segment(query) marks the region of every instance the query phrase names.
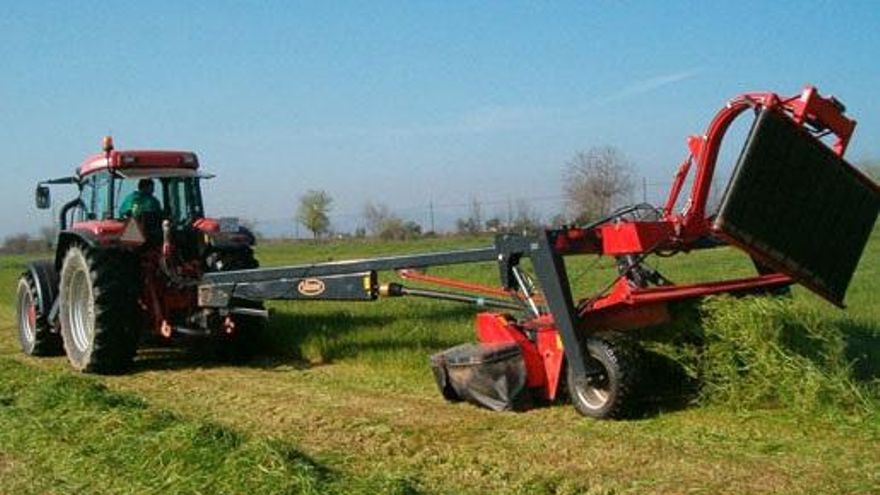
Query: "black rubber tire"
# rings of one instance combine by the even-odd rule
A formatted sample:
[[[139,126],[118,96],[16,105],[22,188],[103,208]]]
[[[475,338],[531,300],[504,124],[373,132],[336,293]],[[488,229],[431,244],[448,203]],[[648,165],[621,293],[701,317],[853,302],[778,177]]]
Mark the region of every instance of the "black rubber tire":
[[[570,398],[577,411],[584,416],[599,419],[622,419],[631,417],[637,414],[640,402],[638,394],[641,377],[641,348],[636,342],[620,334],[612,333],[602,333],[586,338],[586,356],[593,361],[589,365],[598,365],[603,371],[601,375],[593,378],[594,382],[590,385],[577,386],[571,372],[571,367],[568,367],[567,384]]]
[[[33,356],[53,356],[60,355],[63,349],[60,335],[54,331],[47,317],[39,308],[47,306],[38,302],[39,294],[34,276],[31,272],[24,272],[19,279],[16,296],[16,320],[18,324],[18,332],[21,349],[25,354]]]
[[[254,269],[259,267],[259,263],[255,257],[252,248],[248,246],[241,246],[234,249],[230,249],[212,252],[208,257],[215,261],[209,267],[210,270],[219,271],[226,271],[250,269]]]
[[[137,305],[137,299],[140,293],[140,283],[138,260],[134,255],[122,251],[94,249],[76,245],[69,248],[64,258],[60,275],[59,302],[59,319],[65,352],[73,368],[87,373],[114,374],[124,372],[130,367],[136,352],[140,333],[140,311]]]

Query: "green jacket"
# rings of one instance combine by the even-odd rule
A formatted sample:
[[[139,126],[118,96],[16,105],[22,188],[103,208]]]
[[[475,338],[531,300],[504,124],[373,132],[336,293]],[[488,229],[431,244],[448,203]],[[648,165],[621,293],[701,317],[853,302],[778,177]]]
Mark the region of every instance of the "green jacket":
[[[120,216],[138,216],[144,213],[153,213],[161,211],[161,206],[158,200],[153,196],[149,194],[145,194],[136,189],[125,198],[120,208]]]

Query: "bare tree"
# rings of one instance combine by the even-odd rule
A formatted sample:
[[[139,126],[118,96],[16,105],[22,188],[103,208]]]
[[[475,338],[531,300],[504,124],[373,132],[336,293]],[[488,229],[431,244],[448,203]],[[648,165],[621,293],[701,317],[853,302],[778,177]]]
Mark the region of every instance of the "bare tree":
[[[623,203],[631,199],[634,187],[632,175],[633,165],[618,149],[609,146],[591,148],[588,152],[578,152],[566,165],[564,172],[564,192],[570,208],[579,223],[597,219],[607,215]]]
[[[457,229],[459,233],[473,235],[479,234],[483,230],[482,217],[482,209],[481,204],[475,196],[470,203],[468,217],[466,218],[459,218],[456,222]]]
[[[541,227],[541,220],[539,216],[526,200],[521,198],[516,200],[515,205],[515,213],[511,227],[511,231],[524,234],[531,234],[537,232]]]
[[[321,234],[325,233],[329,230],[330,222],[328,214],[332,207],[332,199],[329,194],[322,190],[310,190],[299,197],[299,205],[297,209],[296,216],[297,221],[311,231],[315,239],[319,238]]]
[[[551,217],[549,224],[553,227],[559,227],[571,224],[570,223],[568,217],[565,213],[558,213]]]
[[[502,220],[496,215],[492,217],[485,221],[485,231],[493,233],[498,233],[504,231],[505,226]]]
[[[385,204],[377,204],[369,201],[365,204],[364,211],[364,215],[367,225],[367,229],[371,234],[386,240],[403,240],[418,237],[422,234],[422,226],[413,221],[405,221],[401,218],[393,214]]]
[[[374,203],[371,201],[367,201],[364,207],[364,216],[366,223],[366,229],[371,235],[378,236],[389,222],[394,216],[390,211],[386,204]]]

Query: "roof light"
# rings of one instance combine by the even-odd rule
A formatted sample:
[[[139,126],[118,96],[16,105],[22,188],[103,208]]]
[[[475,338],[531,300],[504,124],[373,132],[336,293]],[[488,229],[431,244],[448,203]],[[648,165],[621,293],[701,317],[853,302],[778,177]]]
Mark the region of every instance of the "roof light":
[[[108,153],[114,149],[113,139],[112,136],[107,135],[109,136],[104,136],[102,142],[102,149],[103,151]]]

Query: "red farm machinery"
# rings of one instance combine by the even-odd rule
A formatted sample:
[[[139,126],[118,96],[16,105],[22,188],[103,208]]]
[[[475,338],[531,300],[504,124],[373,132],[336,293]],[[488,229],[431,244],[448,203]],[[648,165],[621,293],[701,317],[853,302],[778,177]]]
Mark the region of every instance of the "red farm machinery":
[[[747,93],[733,99],[714,117],[705,134],[688,139],[689,155],[680,167],[664,207],[637,204],[588,225],[556,227],[531,235],[502,234],[487,248],[260,269],[253,255],[254,235],[233,220],[206,218],[201,202],[199,160],[191,151],[117,151],[107,138],[103,152],[86,159],[73,176],[39,183],[36,193],[37,207],[50,207],[48,184],[76,185],[80,194],[60,208],[60,231],[54,260],[30,262],[18,285],[17,312],[22,350],[31,355],[66,353],[74,369],[112,374],[126,370],[144,340],[207,340],[229,355],[245,353],[268,316],[262,305],[265,300],[373,301],[381,297],[422,297],[474,304],[491,310],[476,315],[477,344],[462,345],[431,357],[435,378],[446,399],[464,399],[495,409],[511,409],[521,394],[554,401],[564,386],[579,413],[600,419],[626,416],[636,400],[640,344],[626,333],[670,321],[670,304],[717,294],[775,293],[798,282],[839,307],[880,210],[880,187],[842,159],[855,126],[840,101],[808,87],[790,98],[771,93]],[[676,286],[643,262],[647,256],[692,251],[726,244],[736,246],[753,260],[755,276]],[[717,210],[708,211],[707,202],[722,139],[736,117],[751,110],[755,118]],[[574,297],[563,257],[588,254],[615,257],[618,276],[605,290],[581,299]],[[497,262],[501,287],[490,287],[428,275],[419,268],[475,262]],[[155,202],[132,208],[128,198],[142,185],[146,194],[159,185]],[[379,282],[379,273],[390,270],[430,288]],[[683,192],[687,177],[692,178],[690,191]],[[529,274],[520,262],[531,260]]]

